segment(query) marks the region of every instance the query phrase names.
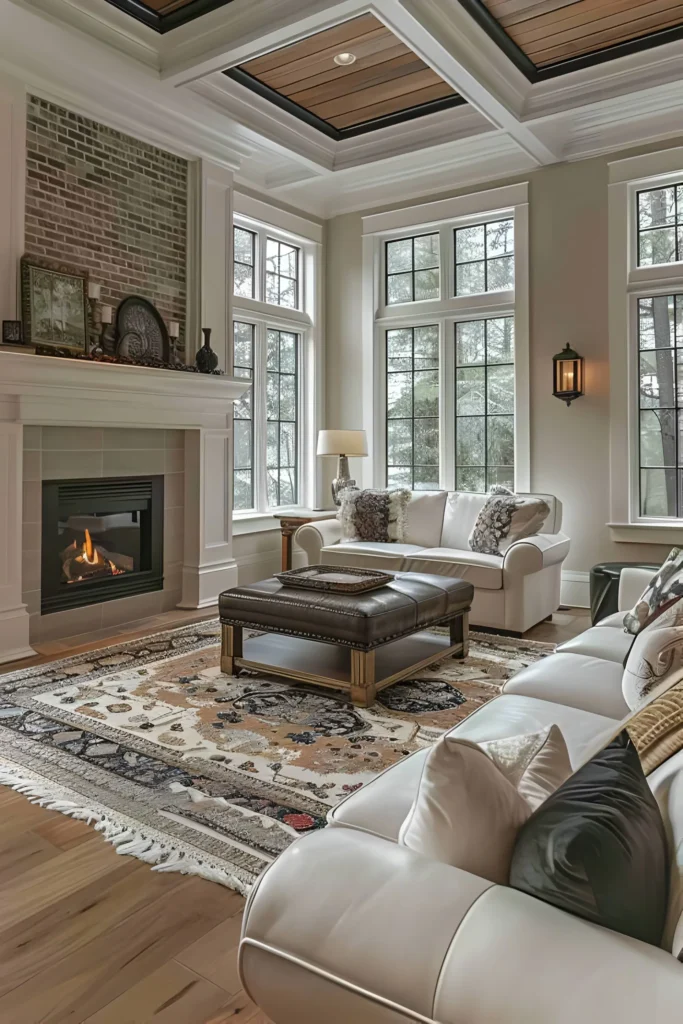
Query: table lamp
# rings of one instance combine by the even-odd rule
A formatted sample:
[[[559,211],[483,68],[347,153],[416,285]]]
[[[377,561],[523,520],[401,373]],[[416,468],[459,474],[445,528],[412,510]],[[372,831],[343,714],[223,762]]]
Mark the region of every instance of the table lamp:
[[[335,505],[340,505],[340,492],[350,486],[355,486],[356,482],[349,474],[348,457],[364,457],[368,455],[365,430],[320,430],[318,435],[317,456],[339,456],[337,476],[332,482],[332,494]]]

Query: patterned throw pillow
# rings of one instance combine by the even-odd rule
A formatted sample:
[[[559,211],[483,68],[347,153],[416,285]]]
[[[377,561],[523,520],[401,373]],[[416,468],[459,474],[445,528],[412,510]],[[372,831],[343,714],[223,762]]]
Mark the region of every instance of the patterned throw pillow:
[[[683,595],[683,548],[674,547],[665,561],[646,588],[634,607],[624,615],[624,627],[627,632],[637,634],[656,619],[676,613],[671,611],[677,602]]]
[[[667,760],[683,749],[683,681],[679,681],[640,708],[627,722],[626,728],[638,752],[645,776],[649,775]]]
[[[679,601],[669,610],[638,633],[625,660],[622,681],[622,691],[624,699],[631,710],[635,711],[651,700],[656,695],[667,690],[683,676],[683,602]]]
[[[501,556],[514,541],[533,535],[540,529],[550,512],[548,504],[540,498],[517,496],[501,486],[496,486],[480,511],[469,538],[470,549],[476,552]]]
[[[342,525],[342,543],[357,542],[401,543],[404,539],[407,523],[407,508],[412,493],[404,488],[391,491],[369,489],[347,488],[341,492],[341,507],[338,516]]]

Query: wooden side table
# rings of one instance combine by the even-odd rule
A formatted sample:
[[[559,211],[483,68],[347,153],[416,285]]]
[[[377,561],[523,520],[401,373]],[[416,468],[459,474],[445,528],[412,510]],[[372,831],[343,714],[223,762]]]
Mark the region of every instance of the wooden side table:
[[[337,513],[337,509],[323,510],[316,510],[301,508],[275,513],[273,517],[280,521],[280,525],[282,540],[282,572],[292,568],[292,539],[295,532],[300,526],[317,521],[335,518]]]

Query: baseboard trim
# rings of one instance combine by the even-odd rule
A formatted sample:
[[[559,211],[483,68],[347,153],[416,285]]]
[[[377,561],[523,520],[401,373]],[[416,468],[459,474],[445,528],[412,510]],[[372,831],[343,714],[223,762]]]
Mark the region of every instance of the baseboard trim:
[[[590,573],[585,571],[563,570],[561,580],[561,603],[571,607],[590,608]]]

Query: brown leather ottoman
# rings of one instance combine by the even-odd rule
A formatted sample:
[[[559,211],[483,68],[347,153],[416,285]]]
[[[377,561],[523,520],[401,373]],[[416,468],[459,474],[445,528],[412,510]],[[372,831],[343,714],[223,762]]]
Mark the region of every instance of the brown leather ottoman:
[[[388,586],[363,594],[339,594],[290,588],[273,579],[231,589],[219,596],[219,610],[222,627],[221,669],[229,675],[241,667],[264,671],[309,683],[346,690],[354,703],[365,707],[373,703],[377,691],[447,656],[466,658],[468,650],[468,613],[473,597],[473,585],[464,581],[436,575],[396,572]],[[450,637],[423,632],[430,626],[449,623]],[[268,634],[243,640],[243,628],[260,630]]]

